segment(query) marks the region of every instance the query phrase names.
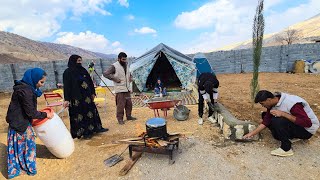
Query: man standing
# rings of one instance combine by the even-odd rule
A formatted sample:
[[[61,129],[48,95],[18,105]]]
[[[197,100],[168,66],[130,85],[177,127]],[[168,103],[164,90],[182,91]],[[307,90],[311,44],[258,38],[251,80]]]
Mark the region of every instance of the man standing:
[[[319,121],[315,114],[312,110],[307,102],[303,99],[301,97],[284,93],[276,93],[274,94],[270,92],[265,90],[260,90],[257,94],[255,98],[255,103],[260,103],[263,107],[267,108],[267,111],[263,118],[262,123],[253,131],[245,135],[243,138],[247,139],[252,137],[267,127],[269,128],[274,138],[280,141],[282,145],[278,149],[271,151],[271,155],[280,156],[291,156],[294,154],[291,148],[291,143],[290,139],[296,138],[303,139],[308,139],[312,137],[316,132],[319,127]]]
[[[116,117],[118,121],[119,124],[124,124],[123,115],[124,117],[124,109],[126,113],[127,120],[136,120],[136,118],[131,116],[132,110],[132,103],[130,93],[130,87],[131,77],[128,66],[127,65],[127,57],[126,53],[122,52],[120,52],[118,56],[118,61],[113,64],[113,65],[103,73],[104,77],[108,78],[114,82],[114,89],[116,96]]]
[[[198,107],[198,113],[199,117],[198,124],[202,125],[203,124],[203,120],[202,115],[203,117],[203,111],[204,101],[206,101],[211,108],[209,106],[209,111],[208,120],[213,123],[217,123],[216,122],[212,116],[213,115],[212,104],[214,107],[214,103],[216,103],[218,96],[218,92],[219,82],[217,78],[214,74],[210,73],[203,73],[199,76],[198,83],[199,100]]]

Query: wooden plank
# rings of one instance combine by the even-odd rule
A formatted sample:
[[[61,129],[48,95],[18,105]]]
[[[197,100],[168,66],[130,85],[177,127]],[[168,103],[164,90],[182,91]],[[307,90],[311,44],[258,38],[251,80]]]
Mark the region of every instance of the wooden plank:
[[[174,133],[169,133],[168,132],[169,136],[173,136],[178,135],[182,137],[187,135],[194,134],[194,132],[172,132]]]
[[[143,152],[136,152],[132,157],[132,159],[128,160],[125,166],[120,170],[119,175],[122,176],[126,175],[133,166],[141,156]]]
[[[167,146],[169,142],[167,141],[163,140],[159,139],[161,140],[157,140],[157,143],[161,146]]]
[[[139,145],[144,145],[146,144],[142,141],[113,141],[113,143],[120,144],[124,144]]]
[[[170,136],[168,137],[168,141],[171,141],[181,137],[180,135],[173,135],[175,136]]]
[[[134,138],[130,138],[118,140],[119,141],[132,141],[139,140],[143,140],[143,138],[141,137],[136,137]]]

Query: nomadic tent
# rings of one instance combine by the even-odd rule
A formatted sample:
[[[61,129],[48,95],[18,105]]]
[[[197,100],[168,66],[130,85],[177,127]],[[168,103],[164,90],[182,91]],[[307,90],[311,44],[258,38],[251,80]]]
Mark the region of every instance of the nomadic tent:
[[[201,74],[206,72],[210,72],[214,74],[214,73],[211,66],[208,61],[206,57],[203,53],[198,53],[194,56],[193,61],[196,65],[197,73],[197,77],[196,75],[197,79],[200,75]]]
[[[153,88],[153,86],[156,82],[159,77],[167,88],[173,87],[183,88],[187,87],[191,83],[195,83],[196,75],[196,67],[191,58],[173,49],[162,43],[161,43],[155,47],[141,56],[134,60],[130,67],[130,71],[133,77],[135,85],[139,91],[143,91],[147,89]]]

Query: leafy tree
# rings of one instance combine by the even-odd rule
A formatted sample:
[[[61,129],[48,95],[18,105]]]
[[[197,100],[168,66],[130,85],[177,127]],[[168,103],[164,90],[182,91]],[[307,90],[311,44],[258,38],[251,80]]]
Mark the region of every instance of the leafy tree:
[[[258,0],[258,5],[256,9],[256,13],[254,17],[253,30],[253,77],[251,81],[251,91],[252,107],[254,103],[254,99],[256,95],[259,90],[258,75],[259,77],[259,69],[261,56],[263,39],[264,30],[264,26],[263,7],[264,1],[262,0]]]

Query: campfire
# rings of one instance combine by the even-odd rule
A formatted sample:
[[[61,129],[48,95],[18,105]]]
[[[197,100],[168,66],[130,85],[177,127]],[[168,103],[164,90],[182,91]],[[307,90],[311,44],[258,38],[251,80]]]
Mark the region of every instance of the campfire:
[[[161,118],[150,118],[146,123],[146,132],[139,133],[138,137],[124,139],[116,141],[116,143],[124,144],[128,144],[130,160],[127,163],[121,170],[119,175],[124,176],[141,156],[143,152],[168,155],[169,157],[169,164],[173,164],[175,162],[173,159],[173,150],[179,148],[179,138],[186,136],[182,133],[167,133],[166,124],[165,119]],[[133,152],[137,152],[134,154],[133,156]]]
[[[180,133],[170,133],[172,134],[167,133],[166,123],[165,119],[161,118],[150,118],[146,123],[146,132],[142,132],[137,136],[139,137],[120,140],[119,139],[118,143],[123,143],[131,145],[148,147],[151,148],[165,148],[169,145],[171,144],[175,144],[179,139],[179,137],[183,135]]]
[[[139,146],[143,146],[153,148],[164,148],[173,143],[176,143],[174,142],[180,138],[178,137],[183,137],[185,136],[181,133],[171,133],[167,135],[167,138],[163,139],[164,138],[154,137],[149,137],[147,134],[147,132],[142,132],[138,137],[134,138],[123,139],[115,142],[121,144],[126,144]]]

